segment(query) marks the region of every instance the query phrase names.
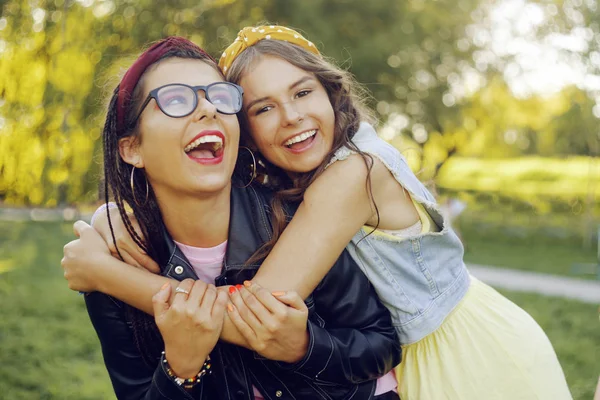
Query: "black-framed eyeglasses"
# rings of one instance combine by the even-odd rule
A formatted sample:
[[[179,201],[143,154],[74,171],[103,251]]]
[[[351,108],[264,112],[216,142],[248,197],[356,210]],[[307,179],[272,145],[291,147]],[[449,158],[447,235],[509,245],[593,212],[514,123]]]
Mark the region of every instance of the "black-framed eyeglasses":
[[[219,113],[230,115],[235,114],[241,110],[242,104],[243,89],[239,86],[235,84],[227,82],[216,82],[205,86],[192,86],[177,83],[164,85],[150,91],[133,123],[135,124],[150,101],[154,99],[162,112],[169,117],[180,118],[190,115],[196,108],[198,104],[198,90],[204,91],[206,100],[215,106]]]

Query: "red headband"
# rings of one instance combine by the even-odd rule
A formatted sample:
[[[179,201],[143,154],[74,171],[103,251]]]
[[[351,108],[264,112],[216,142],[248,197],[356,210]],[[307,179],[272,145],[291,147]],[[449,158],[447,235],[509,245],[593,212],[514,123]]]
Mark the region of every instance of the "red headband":
[[[131,95],[140,78],[148,67],[157,61],[170,50],[175,49],[191,50],[203,54],[216,63],[216,61],[207,53],[191,41],[181,37],[168,37],[154,44],[141,55],[127,71],[120,82],[117,103],[117,128],[118,132],[122,132],[125,128],[125,123],[126,105],[129,101]]]

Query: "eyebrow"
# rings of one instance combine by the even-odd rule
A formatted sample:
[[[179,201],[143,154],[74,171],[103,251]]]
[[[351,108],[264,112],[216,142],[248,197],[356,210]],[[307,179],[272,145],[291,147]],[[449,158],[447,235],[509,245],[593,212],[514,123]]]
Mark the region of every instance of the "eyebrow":
[[[303,77],[291,84],[288,88],[288,90],[291,90],[304,83],[308,81],[314,80],[316,79],[312,76],[307,75]],[[256,104],[269,99],[271,97],[267,96],[266,96],[261,98],[251,101],[246,108],[246,112],[247,111]]]

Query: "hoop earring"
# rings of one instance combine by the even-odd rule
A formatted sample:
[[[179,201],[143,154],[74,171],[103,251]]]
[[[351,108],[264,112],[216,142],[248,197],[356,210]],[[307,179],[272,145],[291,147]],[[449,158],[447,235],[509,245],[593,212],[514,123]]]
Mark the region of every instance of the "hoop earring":
[[[241,188],[245,188],[249,186],[253,182],[257,175],[257,164],[255,156],[252,150],[249,148],[245,146],[240,146],[239,149],[243,149],[247,150],[250,154],[252,158],[252,165],[251,163],[252,169],[252,173],[250,179],[250,181],[244,186],[239,187]]]
[[[134,182],[134,173],[136,169],[136,168],[133,164],[132,167],[130,178],[130,185],[132,193],[133,198],[136,205],[140,206],[140,207],[145,205],[148,199],[149,192],[149,188],[147,179],[145,177],[146,189],[146,193],[144,203],[142,204],[139,203],[135,195]]]

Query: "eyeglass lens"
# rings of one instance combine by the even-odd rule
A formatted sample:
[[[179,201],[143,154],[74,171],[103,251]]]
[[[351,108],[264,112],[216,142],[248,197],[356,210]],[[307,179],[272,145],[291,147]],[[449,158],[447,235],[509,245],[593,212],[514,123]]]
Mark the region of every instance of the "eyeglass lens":
[[[166,86],[160,89],[157,94],[157,100],[163,112],[172,117],[181,117],[189,114],[194,110],[197,105],[197,92],[192,88],[187,86],[174,84]],[[232,85],[224,83],[217,83],[208,86],[206,90],[206,99],[213,104],[219,112],[227,114],[234,114],[240,110],[242,101],[240,92]]]

